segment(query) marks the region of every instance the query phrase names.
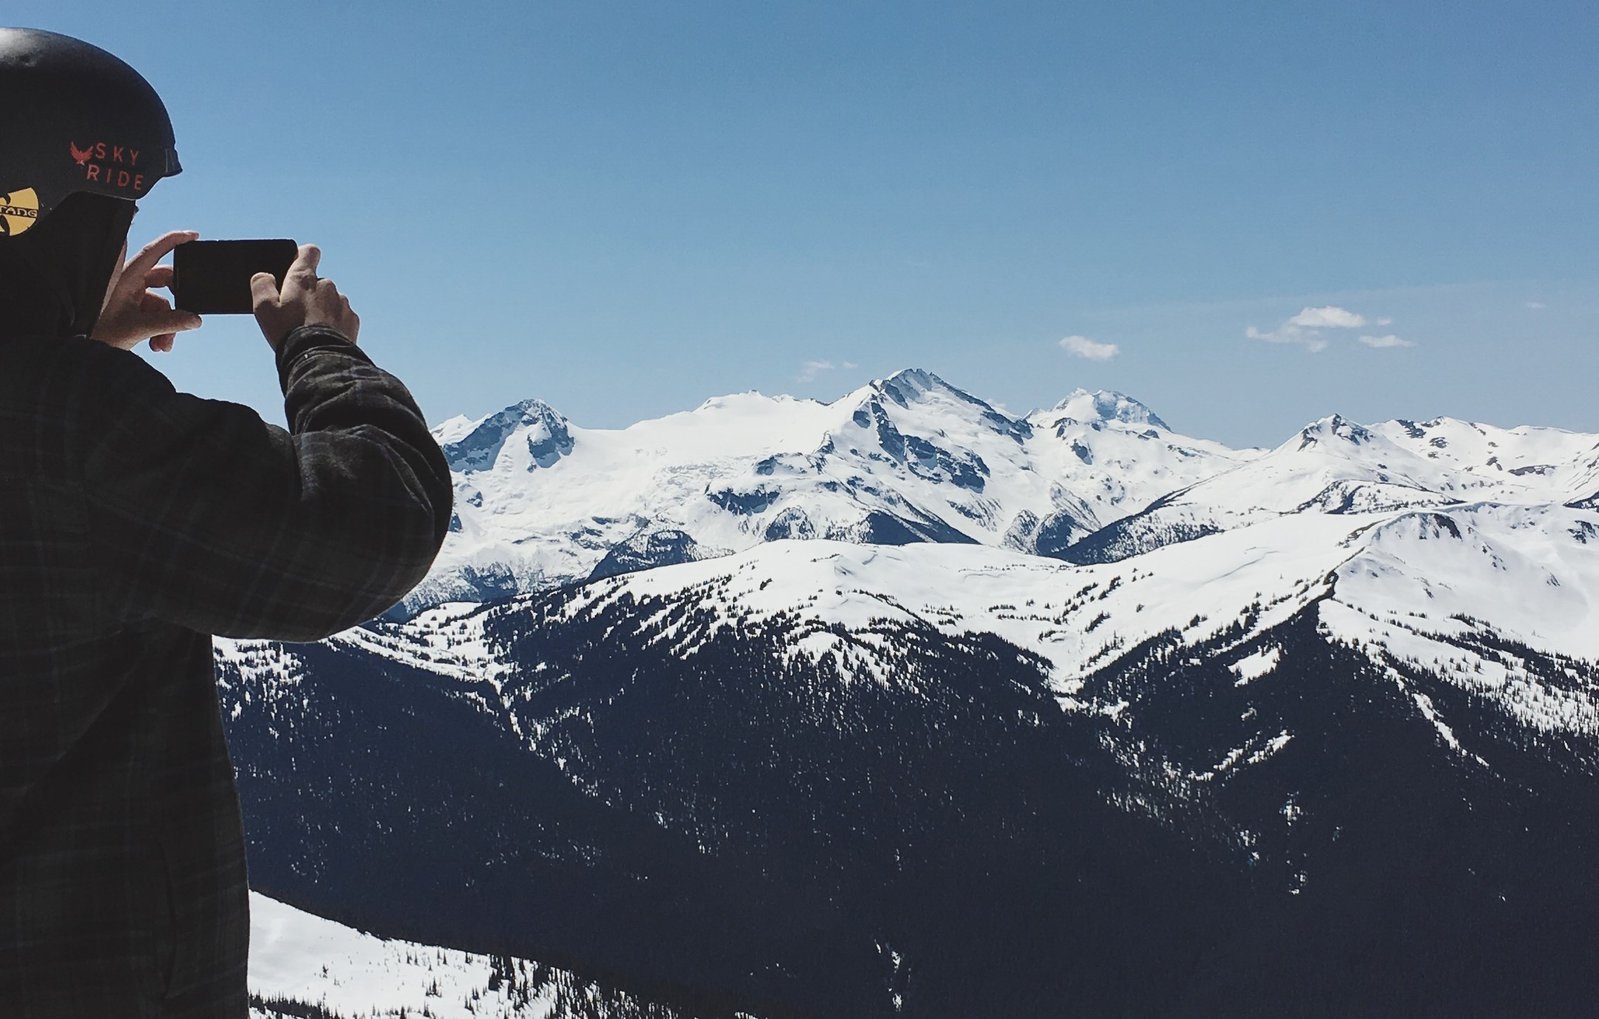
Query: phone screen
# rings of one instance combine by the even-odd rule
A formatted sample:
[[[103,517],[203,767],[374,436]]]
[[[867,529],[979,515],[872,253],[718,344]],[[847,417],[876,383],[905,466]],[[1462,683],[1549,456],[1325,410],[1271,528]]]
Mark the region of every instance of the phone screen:
[[[174,280],[172,288],[175,308],[200,314],[246,314],[252,312],[251,277],[260,272],[271,272],[280,287],[299,250],[296,242],[288,239],[264,240],[193,241],[177,246],[173,254]]]

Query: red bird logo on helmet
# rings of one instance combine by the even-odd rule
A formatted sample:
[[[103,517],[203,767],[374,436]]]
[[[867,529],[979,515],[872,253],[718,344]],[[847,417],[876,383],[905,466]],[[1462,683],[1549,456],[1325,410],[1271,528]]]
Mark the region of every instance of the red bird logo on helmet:
[[[77,165],[84,166],[93,154],[93,147],[85,149],[79,149],[74,142],[69,141],[69,147],[71,152],[71,156]]]

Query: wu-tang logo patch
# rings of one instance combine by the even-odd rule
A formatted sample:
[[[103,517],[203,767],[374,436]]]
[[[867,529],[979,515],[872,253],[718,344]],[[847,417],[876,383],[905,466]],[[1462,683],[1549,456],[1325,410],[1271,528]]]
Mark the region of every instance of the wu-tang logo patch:
[[[39,215],[39,201],[34,189],[28,188],[0,196],[0,236],[12,236],[24,233],[36,223]]]

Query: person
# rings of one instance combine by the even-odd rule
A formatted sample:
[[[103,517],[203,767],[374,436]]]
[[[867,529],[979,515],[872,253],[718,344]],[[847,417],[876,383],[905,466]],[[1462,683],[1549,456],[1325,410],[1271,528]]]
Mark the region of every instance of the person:
[[[246,1017],[248,902],[243,827],[213,674],[212,635],[297,641],[316,640],[385,611],[426,574],[449,526],[452,487],[446,463],[410,393],[356,345],[360,320],[333,283],[317,277],[319,252],[305,245],[281,286],[268,274],[252,280],[255,316],[275,356],[289,428],[272,426],[247,407],[180,393],[133,348],[171,349],[176,335],[201,324],[156,292],[172,282],[160,259],[194,233],[168,233],[123,263],[135,201],[180,169],[166,109],[148,83],[125,62],[82,41],[34,29],[0,29],[0,92],[8,116],[0,134],[0,608],[0,1017]]]

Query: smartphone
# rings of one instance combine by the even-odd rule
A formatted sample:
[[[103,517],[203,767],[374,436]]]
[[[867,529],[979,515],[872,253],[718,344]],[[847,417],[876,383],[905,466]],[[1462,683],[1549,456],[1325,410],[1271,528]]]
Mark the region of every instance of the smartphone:
[[[199,314],[246,314],[252,312],[251,277],[260,272],[272,273],[280,287],[298,252],[297,242],[287,239],[263,240],[191,241],[175,247],[173,256],[174,278],[172,288],[175,308]]]

